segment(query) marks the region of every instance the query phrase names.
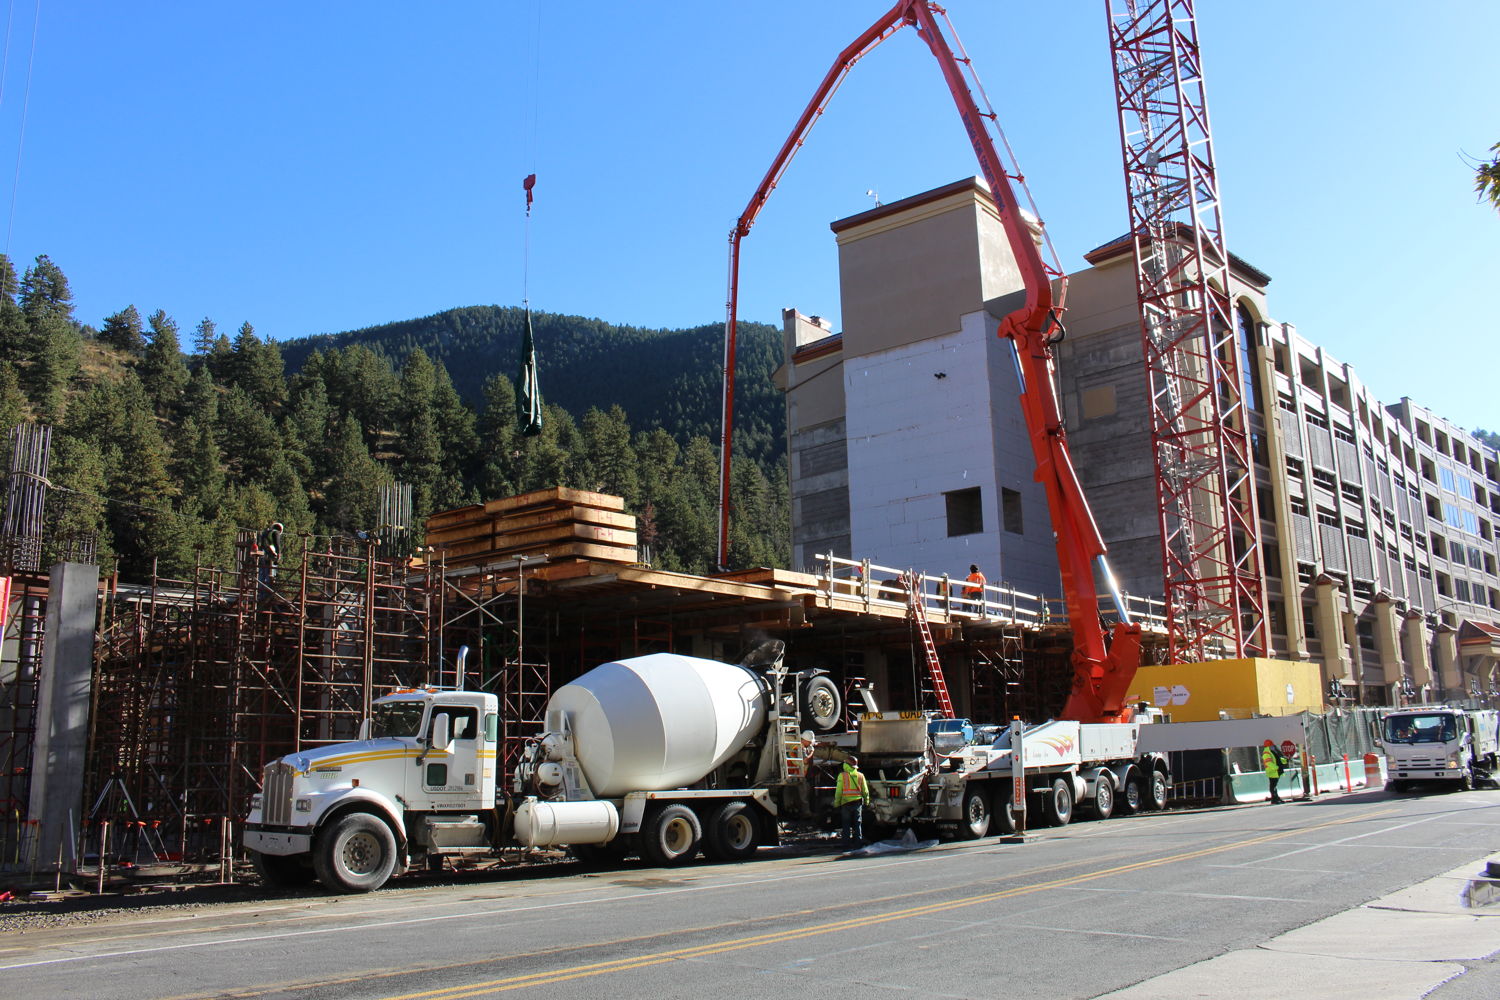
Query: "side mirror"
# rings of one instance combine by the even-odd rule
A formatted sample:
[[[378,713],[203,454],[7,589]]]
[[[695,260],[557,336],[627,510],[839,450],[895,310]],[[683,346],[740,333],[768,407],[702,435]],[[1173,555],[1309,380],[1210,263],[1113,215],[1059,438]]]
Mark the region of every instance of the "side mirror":
[[[372,719],[367,716],[361,720],[357,740],[362,741],[369,740],[372,728]]]
[[[431,723],[430,744],[432,750],[439,752],[446,752],[451,742],[451,716],[445,713],[434,716]]]

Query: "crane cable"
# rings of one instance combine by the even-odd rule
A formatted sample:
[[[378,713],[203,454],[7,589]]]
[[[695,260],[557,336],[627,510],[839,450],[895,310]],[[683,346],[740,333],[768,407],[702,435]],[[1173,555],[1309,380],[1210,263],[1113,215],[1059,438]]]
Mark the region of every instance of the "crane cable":
[[[543,408],[538,377],[538,367],[529,302],[529,269],[531,234],[531,212],[534,198],[533,191],[536,181],[536,137],[539,101],[541,0],[537,0],[532,46],[533,81],[526,142],[530,156],[530,170],[523,180],[526,201],[525,206],[523,262],[523,295],[524,327],[516,399],[519,430],[523,438],[541,435],[543,426]]]

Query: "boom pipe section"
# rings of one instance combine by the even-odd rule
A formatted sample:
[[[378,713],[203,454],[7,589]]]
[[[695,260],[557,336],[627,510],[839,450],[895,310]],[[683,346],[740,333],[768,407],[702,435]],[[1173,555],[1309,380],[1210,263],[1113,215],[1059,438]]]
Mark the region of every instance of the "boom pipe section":
[[[1115,626],[1114,643],[1107,645],[1098,617],[1098,593],[1092,572],[1106,550],[1070,460],[1052,373],[1051,329],[1056,322],[1052,281],[1000,157],[954,52],[933,15],[944,10],[929,0],[901,0],[839,55],[776,157],[731,234],[730,281],[726,327],[724,424],[721,449],[720,564],[727,564],[729,470],[739,253],[740,243],[834,91],[860,57],[906,23],[914,26],[938,63],[987,182],[1024,285],[1025,304],[999,321],[998,334],[1013,341],[1024,382],[1020,402],[1029,431],[1036,468],[1034,478],[1043,485],[1055,535],[1062,583],[1074,640],[1074,683],[1063,717],[1088,721],[1121,721],[1130,715],[1121,702],[1139,661],[1140,627],[1123,621]]]

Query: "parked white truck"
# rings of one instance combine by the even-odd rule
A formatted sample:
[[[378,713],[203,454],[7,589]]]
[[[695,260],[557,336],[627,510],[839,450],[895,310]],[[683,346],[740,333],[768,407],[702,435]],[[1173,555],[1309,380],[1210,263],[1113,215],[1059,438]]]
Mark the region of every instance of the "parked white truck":
[[[1385,713],[1381,719],[1379,741],[1387,760],[1387,791],[1402,792],[1423,784],[1445,784],[1466,790],[1495,776],[1500,758],[1500,712],[1493,710],[1471,710],[1442,706],[1418,706]]]
[[[981,837],[991,832],[1013,832],[1017,824],[1012,804],[1014,754],[1010,728],[980,726],[972,735],[962,723],[945,730],[919,713],[873,713],[863,716],[859,732],[860,765],[871,785],[871,810],[877,823],[886,827],[917,826],[967,839]],[[1095,724],[1056,720],[1022,728],[1021,739],[1028,818],[1040,813],[1050,825],[1067,825],[1080,804],[1095,818],[1165,807],[1171,779],[1165,754],[1138,752],[1139,722]]]
[[[253,797],[243,840],[265,882],[281,885],[318,881],[336,892],[375,890],[408,864],[438,865],[445,856],[492,855],[505,847],[568,845],[577,853],[637,851],[655,865],[684,864],[700,851],[721,860],[747,857],[761,844],[776,843],[782,818],[811,816],[815,809],[805,731],[823,735],[841,726],[842,695],[824,671],[787,672],[782,665],[780,641],[763,644],[739,665],[664,653],[606,663],[555,691],[547,706],[545,732],[527,744],[513,776],[497,775],[499,721],[497,698],[484,692],[429,688],[397,692],[377,700],[358,741],[296,752],[265,765],[262,792]]]

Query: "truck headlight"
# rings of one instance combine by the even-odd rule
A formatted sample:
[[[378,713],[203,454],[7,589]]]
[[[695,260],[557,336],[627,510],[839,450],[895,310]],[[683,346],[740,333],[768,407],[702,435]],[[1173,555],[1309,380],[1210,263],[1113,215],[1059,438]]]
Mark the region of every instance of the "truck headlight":
[[[257,793],[251,796],[250,807],[253,810],[259,810],[262,808],[263,798],[262,794]]]
[[[1449,768],[1456,768],[1460,765],[1457,757],[1450,757],[1445,764]]]
[[[312,802],[310,798],[299,798],[295,800],[294,807],[297,812],[310,812],[312,808]]]

